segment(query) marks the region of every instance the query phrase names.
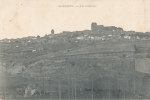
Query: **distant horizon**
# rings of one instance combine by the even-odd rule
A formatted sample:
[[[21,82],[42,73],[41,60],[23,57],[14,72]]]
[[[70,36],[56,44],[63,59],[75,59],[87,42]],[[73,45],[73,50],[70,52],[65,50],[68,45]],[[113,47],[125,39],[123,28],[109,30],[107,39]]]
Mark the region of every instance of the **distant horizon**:
[[[9,39],[18,39],[30,37],[38,37],[36,36],[44,37],[46,35],[50,35],[51,33],[52,32],[45,34],[44,34],[41,36],[37,34],[38,35],[31,35],[22,37],[14,38],[5,38],[1,39],[0,37],[0,40]],[[58,33],[56,33],[54,28],[53,27],[55,34],[62,34],[64,32],[71,32],[82,31],[89,30],[90,32],[91,29],[91,25],[89,29],[77,30],[70,31],[66,30],[62,31]],[[101,26],[108,27],[113,27],[122,28],[124,32],[125,31],[125,32],[132,31],[138,33],[142,33],[142,34],[146,33],[150,33],[150,32],[141,32],[132,30],[124,30],[124,28],[115,26],[107,26],[103,25]],[[98,23],[96,22],[91,22],[90,26],[92,23]],[[102,24],[97,24],[98,26]],[[51,30],[50,29],[50,31],[51,31]]]

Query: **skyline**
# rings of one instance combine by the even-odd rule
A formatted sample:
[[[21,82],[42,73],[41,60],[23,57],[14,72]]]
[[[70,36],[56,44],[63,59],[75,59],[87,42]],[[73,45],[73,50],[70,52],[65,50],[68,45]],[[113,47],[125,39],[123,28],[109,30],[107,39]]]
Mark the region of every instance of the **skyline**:
[[[30,36],[36,36],[38,35],[43,36],[46,34],[50,34],[51,29],[55,29],[55,33],[60,33],[63,31],[72,31],[89,30],[92,22],[97,22],[98,25],[111,26],[121,27],[122,28],[126,31],[130,31],[130,30],[138,32],[150,32],[150,10],[149,6],[150,2],[149,0],[131,0],[133,1],[128,0],[124,1],[120,0],[111,0],[113,1],[105,0],[93,0],[95,1],[89,0],[70,0],[69,2],[66,0],[57,0],[59,1],[53,0],[43,0],[45,1],[39,0],[16,0],[12,1],[6,0],[0,0],[0,34],[0,39],[9,38],[20,38]],[[58,7],[61,5],[74,5],[72,6],[81,5],[93,5],[96,7]]]

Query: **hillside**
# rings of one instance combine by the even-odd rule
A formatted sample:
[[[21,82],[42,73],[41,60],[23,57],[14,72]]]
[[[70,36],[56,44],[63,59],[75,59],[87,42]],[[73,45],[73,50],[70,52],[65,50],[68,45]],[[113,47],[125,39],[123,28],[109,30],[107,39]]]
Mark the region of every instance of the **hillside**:
[[[0,66],[1,80],[3,80],[1,84],[1,93],[4,97],[4,92],[3,88],[5,87],[6,89],[5,93],[6,97],[13,98],[25,97],[56,98],[66,98],[70,99],[81,98],[131,98],[150,98],[149,89],[144,87],[149,87],[150,79],[150,68],[148,67],[148,63],[150,60],[150,32],[143,33],[131,31],[125,31],[121,28],[112,26],[108,27],[102,25],[98,25],[95,23],[91,23],[91,30],[68,32],[65,31],[59,34],[54,34],[46,35],[43,37],[38,36],[36,37],[32,36],[23,38],[15,39],[6,39],[0,40]],[[29,94],[27,95],[25,91],[35,89],[40,94]],[[142,65],[137,62],[144,63],[146,58],[147,64],[144,65],[146,70],[141,69]]]

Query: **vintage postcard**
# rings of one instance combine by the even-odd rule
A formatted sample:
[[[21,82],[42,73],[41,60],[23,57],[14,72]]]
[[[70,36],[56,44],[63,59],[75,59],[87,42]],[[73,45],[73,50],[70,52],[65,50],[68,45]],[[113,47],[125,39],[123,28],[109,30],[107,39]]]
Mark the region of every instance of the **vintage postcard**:
[[[149,100],[150,98],[150,6],[150,0],[0,0],[0,100]]]

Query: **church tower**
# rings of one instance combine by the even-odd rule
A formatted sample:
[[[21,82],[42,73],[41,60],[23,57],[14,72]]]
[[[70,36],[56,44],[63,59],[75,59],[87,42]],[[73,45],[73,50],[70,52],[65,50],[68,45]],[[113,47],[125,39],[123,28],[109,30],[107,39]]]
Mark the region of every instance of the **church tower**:
[[[91,31],[96,31],[97,29],[97,23],[93,22],[91,25]]]

